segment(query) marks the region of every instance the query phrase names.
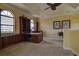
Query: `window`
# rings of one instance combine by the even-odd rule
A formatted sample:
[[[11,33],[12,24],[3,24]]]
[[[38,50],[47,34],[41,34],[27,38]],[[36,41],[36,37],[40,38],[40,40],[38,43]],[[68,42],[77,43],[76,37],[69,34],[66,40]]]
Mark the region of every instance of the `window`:
[[[30,27],[31,27],[31,31],[34,31],[34,22],[35,21],[31,20]]]
[[[9,33],[13,32],[14,23],[13,18],[13,17],[12,13],[6,10],[2,10],[4,11],[1,11],[1,33]]]

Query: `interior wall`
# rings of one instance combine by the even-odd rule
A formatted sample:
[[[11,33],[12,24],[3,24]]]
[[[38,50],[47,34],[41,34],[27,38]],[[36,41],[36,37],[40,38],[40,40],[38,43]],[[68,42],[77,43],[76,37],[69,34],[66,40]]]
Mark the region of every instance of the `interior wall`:
[[[73,15],[69,15],[57,16],[55,18],[55,16],[48,19],[41,19],[40,17],[40,28],[44,33],[46,36],[52,36],[52,35],[57,33],[63,29],[53,29],[53,21],[59,21],[66,20],[70,20],[71,22],[71,28],[68,30],[75,30],[79,29],[78,25],[79,27],[79,14],[71,14]]]
[[[59,33],[57,32],[62,30],[53,29],[53,21],[58,21],[67,20],[71,20],[71,28],[69,29],[63,29],[64,35],[63,39],[64,41],[63,47],[66,49],[70,50],[74,53],[78,55],[79,55],[79,46],[78,48],[79,44],[79,13],[75,14],[69,15],[58,16],[47,19],[41,19],[40,17],[40,29],[44,32],[45,36],[49,36],[53,37],[53,34]]]
[[[65,30],[64,35],[65,35],[64,38],[64,48],[70,50],[75,54],[79,56],[79,31],[75,31],[71,30],[72,31],[68,30]]]

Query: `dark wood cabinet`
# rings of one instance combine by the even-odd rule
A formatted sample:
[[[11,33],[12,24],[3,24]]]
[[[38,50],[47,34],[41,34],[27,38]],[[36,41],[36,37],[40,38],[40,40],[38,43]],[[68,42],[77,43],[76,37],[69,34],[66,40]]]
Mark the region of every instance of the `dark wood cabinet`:
[[[36,43],[40,43],[43,39],[43,35],[42,34],[38,34],[36,35],[32,35],[32,42]]]
[[[41,43],[39,42],[43,41],[43,34],[41,33],[29,33],[25,35],[30,37],[27,39],[30,39],[31,42],[36,43]]]
[[[22,41],[23,41],[22,35],[16,34],[18,35],[14,35],[5,37],[1,37],[0,42],[0,48],[4,48],[10,45],[18,43]]]
[[[2,39],[0,37],[0,49],[2,49]]]
[[[29,33],[31,32],[30,27],[30,19],[26,18],[28,17],[21,16],[20,19],[20,34],[22,34],[25,41],[30,41],[28,40],[29,36],[24,34]]]
[[[23,41],[23,39],[22,35],[15,35],[14,39],[15,37],[15,43],[17,43]]]
[[[6,37],[2,37],[2,46],[3,48],[9,45],[9,39]]]
[[[18,43],[24,41],[24,37],[22,36],[26,36],[26,39],[28,39],[32,42],[35,43],[40,43],[43,39],[43,34],[41,33],[30,33],[23,35],[19,34],[10,36],[5,37],[1,37],[0,40],[0,49],[4,48],[10,45]],[[29,38],[28,37],[29,35]]]

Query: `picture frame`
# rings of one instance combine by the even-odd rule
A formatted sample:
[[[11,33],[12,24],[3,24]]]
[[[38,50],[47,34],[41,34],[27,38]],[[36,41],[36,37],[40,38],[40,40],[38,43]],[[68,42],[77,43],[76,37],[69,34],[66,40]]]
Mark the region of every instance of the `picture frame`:
[[[69,20],[64,20],[63,19],[62,24],[63,29],[67,29],[71,28],[71,21]]]
[[[59,21],[53,21],[53,29],[60,29],[61,27],[61,22]]]

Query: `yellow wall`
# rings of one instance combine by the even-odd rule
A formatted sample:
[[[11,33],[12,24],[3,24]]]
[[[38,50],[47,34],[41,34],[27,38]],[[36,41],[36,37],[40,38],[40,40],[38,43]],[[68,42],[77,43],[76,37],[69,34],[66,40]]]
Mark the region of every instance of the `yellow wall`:
[[[79,55],[79,31],[72,31],[74,30],[70,31],[71,30],[67,31],[67,29],[64,33],[64,47],[70,50],[74,53],[78,55]]]
[[[34,19],[35,18],[26,14],[28,13],[25,14],[17,9],[13,7],[6,4],[0,4],[0,8],[3,9],[11,11],[13,13],[14,17],[15,29],[14,28],[15,32],[15,33],[19,33],[20,26],[19,21],[19,16],[20,16],[24,15],[30,19]]]
[[[60,30],[59,30],[55,29],[57,30],[53,29],[53,21],[60,20],[60,21],[69,19],[70,21],[71,19],[71,29],[65,29],[63,30],[64,34],[64,40],[63,38],[64,42],[64,43],[63,47],[67,49],[71,50],[77,53],[78,55],[79,53],[79,14],[78,13],[76,14],[68,15],[58,16],[47,19],[41,19],[40,17],[40,28],[44,33],[46,36],[54,36],[52,35],[59,32],[57,31],[62,31]]]
[[[57,21],[58,19],[58,21],[67,20],[71,20],[71,29],[72,29],[79,24],[79,14],[74,14],[70,15],[58,16],[47,19],[41,19],[40,17],[40,28],[45,34],[46,35],[51,35],[58,32],[58,31],[62,31],[61,30],[53,29],[53,21]]]

